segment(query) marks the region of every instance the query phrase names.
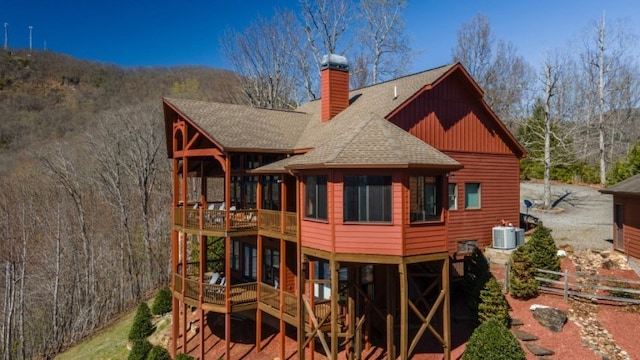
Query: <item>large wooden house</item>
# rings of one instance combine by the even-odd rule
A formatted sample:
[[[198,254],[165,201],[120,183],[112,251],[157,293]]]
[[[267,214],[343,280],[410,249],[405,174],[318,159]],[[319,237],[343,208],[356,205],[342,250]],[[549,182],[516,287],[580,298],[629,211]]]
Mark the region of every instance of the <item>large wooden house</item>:
[[[355,359],[376,334],[391,358],[409,358],[424,335],[441,342],[445,359],[450,357],[451,339],[450,277],[460,269],[459,262],[472,248],[490,246],[493,228],[501,219],[517,224],[519,217],[519,160],[526,153],[483,100],[483,92],[460,64],[448,65],[350,92],[347,59],[333,54],[324,58],[321,73],[321,100],[310,102],[293,111],[268,110],[238,105],[164,98],[164,110],[168,157],[173,160],[172,247],[173,353],[187,351],[188,309],[196,308],[202,325],[208,311],[225,315],[226,355],[229,359],[232,314],[241,313],[256,320],[256,351],[260,352],[262,323],[273,324],[282,333],[297,333],[298,358],[303,358],[317,346],[333,360],[341,350]],[[199,358],[205,358],[203,330],[199,332]]]
[[[625,180],[601,190],[601,193],[613,195],[613,248],[622,252],[636,259],[640,259],[640,217],[636,214],[640,214],[640,173]]]

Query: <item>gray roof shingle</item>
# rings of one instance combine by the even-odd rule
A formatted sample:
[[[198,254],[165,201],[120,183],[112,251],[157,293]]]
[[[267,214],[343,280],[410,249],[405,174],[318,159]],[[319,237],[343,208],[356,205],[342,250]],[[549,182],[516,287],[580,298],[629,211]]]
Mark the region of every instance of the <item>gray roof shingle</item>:
[[[620,194],[633,195],[640,196],[640,174],[637,174],[616,184],[607,187],[599,191],[606,194]]]
[[[247,106],[165,98],[165,102],[172,106],[202,131],[227,150],[239,149],[252,150],[291,151],[297,149],[310,149],[305,154],[293,156],[260,168],[255,172],[282,171],[286,168],[297,168],[321,166],[335,167],[353,165],[364,165],[373,167],[388,166],[424,166],[444,168],[461,168],[459,163],[385,119],[387,115],[426,86],[433,83],[455,65],[448,65],[350,92],[350,105],[330,121],[320,122],[320,101],[316,100],[303,105],[295,111],[283,111],[253,108]]]

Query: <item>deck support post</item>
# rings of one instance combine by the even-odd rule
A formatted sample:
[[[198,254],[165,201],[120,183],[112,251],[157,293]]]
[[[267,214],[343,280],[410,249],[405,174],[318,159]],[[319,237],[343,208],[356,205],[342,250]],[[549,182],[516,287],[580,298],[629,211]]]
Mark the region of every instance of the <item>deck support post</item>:
[[[400,293],[400,341],[400,356],[403,360],[408,358],[408,313],[409,308],[408,307],[408,289],[407,266],[404,262],[398,265]]]
[[[443,308],[442,314],[443,318],[443,336],[445,343],[443,346],[445,360],[450,360],[451,356],[451,327],[450,323],[451,319],[450,302],[450,258],[446,256],[443,262],[442,275],[442,289],[444,293]]]
[[[257,235],[257,260],[258,264],[257,269],[257,303],[260,304],[261,293],[260,292],[262,275],[263,261],[263,238],[261,235]],[[262,349],[261,345],[262,329],[262,312],[258,305],[256,311],[256,353],[259,353]]]
[[[346,345],[347,360],[354,360],[355,328],[356,319],[355,308],[355,303],[354,298],[356,294],[354,288],[355,284],[355,280],[360,274],[360,267],[355,268],[350,266],[348,269],[348,278],[351,284],[348,289],[347,309],[348,329],[348,341]]]
[[[199,353],[201,359],[204,359],[204,339],[205,315],[204,317],[205,312],[202,308],[204,292],[204,273],[206,272],[207,250],[207,236],[199,236],[199,249],[200,253],[199,274],[199,292],[198,301],[200,329],[199,330],[198,337],[200,346]],[[201,221],[202,221],[202,216],[200,217]],[[200,211],[202,212],[202,207]]]
[[[392,279],[393,274],[391,265],[385,265],[386,275],[386,286],[387,290],[386,294],[387,310],[386,319],[387,341],[387,349],[388,359],[395,359],[396,357],[394,342],[394,321],[395,299],[395,291],[392,291],[393,282]]]
[[[303,266],[303,256],[300,244],[299,242],[296,249],[297,253],[298,276],[297,278],[297,295],[296,299],[297,305],[296,309],[297,325],[297,345],[298,359],[303,360],[305,359],[305,348],[304,344],[306,339],[305,331],[304,310],[303,298],[305,286],[305,281],[306,275]]]
[[[338,299],[339,295],[338,292],[339,288],[338,284],[339,280],[339,274],[338,269],[339,265],[333,258],[328,262],[330,263],[331,279],[331,354],[330,359],[335,360],[337,359],[338,349],[338,311]]]
[[[278,289],[279,293],[279,312],[280,322],[279,326],[280,336],[280,359],[285,359],[285,342],[286,338],[285,333],[286,331],[284,319],[284,288],[286,285],[283,281],[285,277],[286,255],[286,243],[284,239],[280,239],[280,254],[279,261],[280,261]],[[284,214],[284,211],[281,212]]]

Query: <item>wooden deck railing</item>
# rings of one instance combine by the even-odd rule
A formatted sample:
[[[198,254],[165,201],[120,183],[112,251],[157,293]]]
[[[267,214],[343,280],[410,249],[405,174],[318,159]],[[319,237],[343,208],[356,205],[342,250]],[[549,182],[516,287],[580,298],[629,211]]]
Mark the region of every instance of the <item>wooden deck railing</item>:
[[[282,230],[281,212],[274,210],[259,210],[260,222],[260,228],[262,229],[280,233]],[[295,212],[284,212],[284,234],[295,236],[297,232],[297,216]]]
[[[207,263],[205,272],[215,272],[224,269],[224,260],[220,259],[218,260],[208,260]],[[186,266],[186,275],[189,277],[195,277],[199,276],[200,262],[189,262]],[[176,270],[176,273],[182,275],[182,263],[179,263]]]
[[[230,286],[230,299],[232,304],[244,304],[256,302],[257,298],[257,282],[234,284]],[[203,283],[203,302],[208,304],[225,305],[226,300],[225,295],[226,289],[225,285]],[[200,293],[200,284],[198,280],[187,278],[185,281],[185,287],[184,296],[194,301],[198,301]],[[175,291],[182,292],[182,276],[178,274],[174,274],[175,287]]]
[[[177,226],[183,226],[189,229],[199,230],[218,231],[222,232],[226,230],[226,210],[212,210],[200,208],[195,209],[190,207],[176,207],[174,210],[174,218],[173,223]],[[237,210],[230,210],[230,231],[257,230],[257,226],[258,210],[254,209],[241,209]],[[183,224],[183,217],[186,211],[186,224]]]

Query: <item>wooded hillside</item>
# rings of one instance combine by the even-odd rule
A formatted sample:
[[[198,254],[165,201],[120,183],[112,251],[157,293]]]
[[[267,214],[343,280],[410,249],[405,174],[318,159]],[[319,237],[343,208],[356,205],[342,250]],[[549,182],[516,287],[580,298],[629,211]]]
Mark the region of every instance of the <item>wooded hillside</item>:
[[[3,297],[0,306],[0,353],[3,359],[49,357],[106,323],[116,314],[138,302],[144,294],[169,281],[169,215],[167,205],[171,196],[169,161],[166,155],[160,98],[167,96],[233,102],[240,98],[233,72],[195,67],[173,68],[126,68],[80,60],[49,52],[34,52],[31,56],[18,52],[0,52],[0,221],[1,242],[0,258],[3,274],[0,281],[0,293]]]

